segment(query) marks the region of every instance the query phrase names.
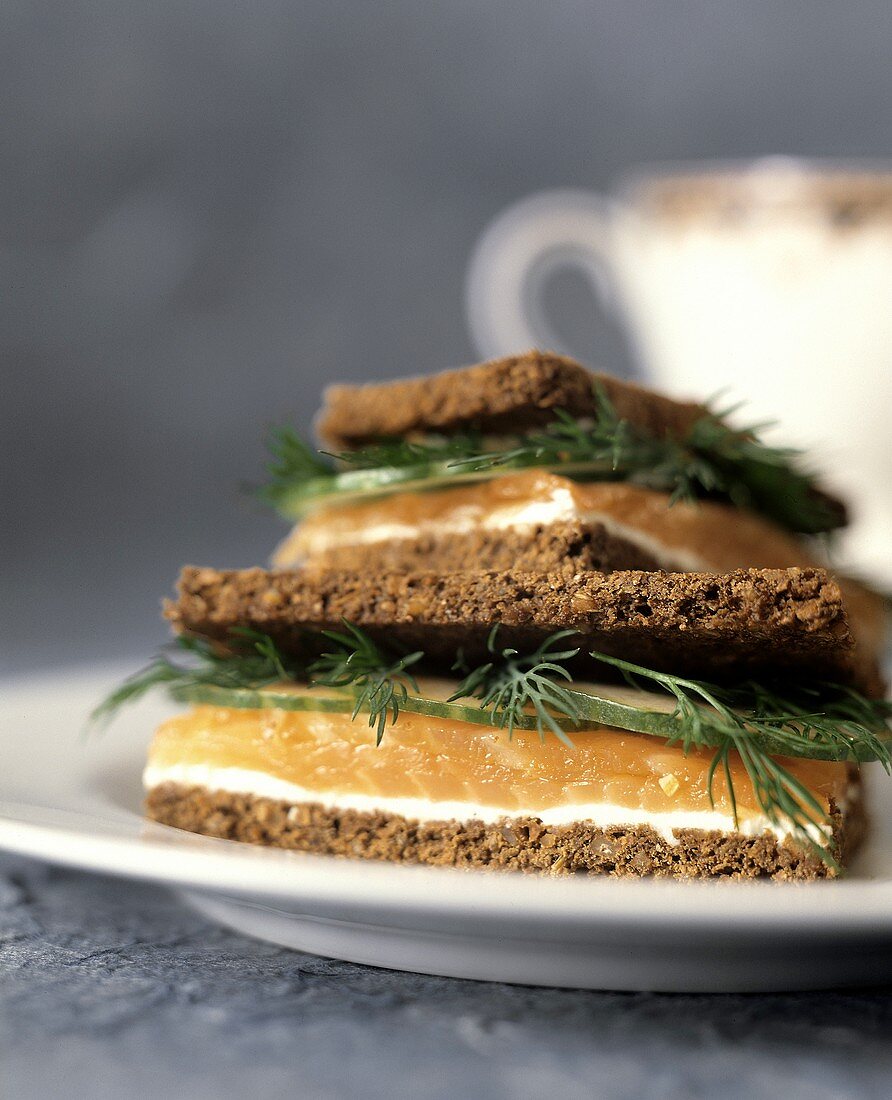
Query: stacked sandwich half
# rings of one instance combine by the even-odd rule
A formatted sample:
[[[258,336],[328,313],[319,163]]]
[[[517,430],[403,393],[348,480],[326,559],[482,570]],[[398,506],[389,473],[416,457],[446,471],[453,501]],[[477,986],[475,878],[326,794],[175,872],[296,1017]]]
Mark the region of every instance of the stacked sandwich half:
[[[569,360],[536,352],[424,379],[330,390],[318,427],[329,454],[310,451],[290,430],[277,433],[267,497],[298,525],[275,554],[273,570],[186,569],[166,613],[177,633],[177,645],[120,688],[108,708],[161,683],[190,708],[157,731],[145,774],[148,814],[158,821],[205,834],[326,854],[451,865],[639,875],[817,877],[839,872],[865,831],[860,764],[891,759],[878,659],[883,631],[883,602],[866,588],[823,569],[811,539],[845,523],[844,506],[816,487],[790,452],[770,448],[701,405],[683,404],[591,372]]]

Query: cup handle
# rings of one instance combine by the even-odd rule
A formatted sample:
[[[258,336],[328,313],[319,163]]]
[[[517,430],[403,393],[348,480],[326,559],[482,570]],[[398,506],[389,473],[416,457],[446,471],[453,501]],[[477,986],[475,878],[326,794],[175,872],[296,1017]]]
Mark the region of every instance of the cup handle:
[[[611,307],[613,299],[613,269],[610,226],[612,203],[608,198],[583,190],[558,189],[531,195],[508,208],[489,224],[473,250],[466,278],[466,311],[471,335],[479,353],[486,359],[509,355],[531,347],[566,352],[561,339],[554,332],[546,315],[544,293],[547,282],[555,272],[569,268],[583,271],[603,307]]]

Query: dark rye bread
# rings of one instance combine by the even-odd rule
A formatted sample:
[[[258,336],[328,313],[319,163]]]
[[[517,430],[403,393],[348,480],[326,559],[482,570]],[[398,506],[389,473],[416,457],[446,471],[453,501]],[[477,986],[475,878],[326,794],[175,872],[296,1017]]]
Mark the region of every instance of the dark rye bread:
[[[835,876],[835,871],[815,855],[768,833],[752,836],[691,828],[676,828],[674,844],[648,826],[622,823],[601,827],[585,820],[561,826],[545,825],[536,817],[507,817],[495,822],[446,820],[421,822],[383,811],[365,812],[313,803],[292,803],[255,796],[164,783],[147,791],[146,816],[161,823],[203,835],[311,853],[412,864],[559,874],[584,873],[621,877],[732,878],[769,878],[782,881],[805,881]],[[832,845],[839,863],[846,867],[864,835],[866,822],[858,779],[852,779],[856,796],[844,812],[831,800]]]
[[[413,538],[402,538],[333,546],[319,551],[306,559],[276,555],[274,562],[277,567],[358,573],[362,571],[416,573],[422,571],[442,573],[466,571],[470,561],[480,569],[571,575],[588,571],[611,572],[619,570],[684,571],[682,565],[672,562],[669,555],[659,560],[633,541],[609,530],[603,523],[572,520],[525,528],[480,528],[467,531],[440,533],[424,532]],[[865,667],[876,667],[885,651],[886,613],[883,597],[853,579],[835,574],[846,605],[847,619],[857,650],[854,660]]]
[[[593,373],[571,359],[551,353],[532,350],[527,353],[423,377],[366,385],[335,385],[326,389],[323,408],[316,424],[319,437],[336,450],[350,450],[382,438],[432,432],[446,434],[473,429],[492,434],[513,434],[553,421],[555,408],[565,409],[573,417],[592,417],[598,412],[592,384],[599,382],[620,416],[651,436],[683,435],[707,412],[702,405],[677,401],[607,375]]]
[[[466,571],[470,561],[483,570],[573,574],[586,571],[611,572],[615,570],[660,570],[660,562],[632,540],[611,532],[604,523],[570,520],[523,528],[479,528],[457,532],[421,532],[414,538],[386,539],[369,543],[343,544],[320,550],[302,564],[304,568],[327,571],[418,572],[422,570],[443,573]]]
[[[501,644],[529,652],[558,629],[577,631],[580,645],[652,667],[681,674],[724,679],[791,670],[870,686],[869,671],[853,668],[851,640],[840,589],[825,571],[819,569],[743,570],[722,574],[625,571],[610,573],[586,572],[573,575],[491,571],[444,574],[383,574],[251,569],[233,572],[187,566],[181,575],[178,598],[164,609],[175,629],[228,643],[233,629],[246,626],[270,635],[285,652],[301,656],[314,653],[319,629],[339,629],[345,619],[383,642],[424,651],[430,661],[449,667],[460,649],[471,662],[486,659],[486,640],[493,626],[499,623]]]

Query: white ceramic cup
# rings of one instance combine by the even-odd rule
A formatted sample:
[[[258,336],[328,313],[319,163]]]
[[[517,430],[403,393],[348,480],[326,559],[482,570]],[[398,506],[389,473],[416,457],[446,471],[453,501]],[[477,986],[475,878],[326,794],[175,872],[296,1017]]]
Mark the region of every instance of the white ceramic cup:
[[[889,583],[892,577],[892,164],[861,164],[772,158],[746,163],[707,163],[639,170],[628,174],[609,197],[574,189],[545,192],[519,202],[494,219],[474,249],[468,276],[467,307],[471,332],[482,356],[498,356],[533,346],[565,350],[551,329],[544,305],[545,284],[557,270],[572,268],[588,276],[599,301],[621,317],[644,378],[672,394],[705,398],[724,390],[728,399],[746,402],[737,422],[778,420],[781,427],[764,433],[774,442],[785,441],[809,449],[828,483],[852,500],[855,522],[840,544],[840,558],[850,567]]]

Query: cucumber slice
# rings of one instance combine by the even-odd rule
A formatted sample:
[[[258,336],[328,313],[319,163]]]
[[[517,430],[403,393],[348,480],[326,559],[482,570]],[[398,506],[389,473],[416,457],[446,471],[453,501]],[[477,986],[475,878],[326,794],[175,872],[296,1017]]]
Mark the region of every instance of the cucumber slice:
[[[607,725],[629,730],[667,737],[677,733],[677,724],[671,716],[673,704],[669,698],[619,685],[580,684],[570,691],[580,709],[581,720],[576,723],[562,715],[558,718],[570,729],[598,728]],[[174,688],[171,695],[180,702],[238,708],[337,713],[353,713],[356,697],[348,690],[287,684],[248,688],[232,688],[204,685]],[[398,706],[406,712],[494,727],[498,726],[489,709],[483,709],[475,699],[449,700],[455,689],[455,681],[430,677],[418,679],[419,692],[410,694]],[[516,728],[530,730],[539,728],[533,714],[515,723]]]
[[[684,731],[674,713],[674,700],[668,695],[640,690],[620,684],[574,683],[573,689],[565,688],[577,705],[579,716],[577,722],[557,713],[556,720],[571,736],[574,731],[609,727],[675,742],[683,741]],[[281,684],[250,688],[229,688],[210,685],[198,685],[170,689],[172,697],[179,702],[245,709],[278,709],[294,711],[352,714],[357,699],[350,690],[294,684]],[[402,711],[500,729],[500,722],[475,699],[448,700],[455,689],[455,681],[432,678],[418,679],[419,694],[410,692],[398,705]],[[834,761],[876,759],[869,746],[856,744],[837,747],[819,745],[797,746],[759,734],[758,743],[767,752],[780,756],[793,756]],[[719,747],[725,740],[722,734],[711,736],[708,720],[698,732],[698,745]],[[539,729],[535,716],[530,714],[515,722],[516,729],[533,731]]]
[[[239,709],[275,709],[279,710],[334,713],[352,712],[355,701],[348,693],[335,689],[306,687],[299,685],[264,686],[253,688],[230,688],[206,684],[172,687],[168,692],[176,702]]]
[[[582,719],[617,728],[662,737],[667,739],[677,737],[681,731],[678,721],[674,716],[675,700],[667,694],[649,692],[621,684],[574,683],[573,687],[566,690],[574,700]]]
[[[285,492],[277,503],[278,510],[285,518],[298,520],[317,508],[336,500],[338,504],[347,504],[389,495],[398,491],[424,491],[490,480],[526,466],[507,464],[482,470],[464,470],[451,464],[451,460],[400,467],[385,467],[359,470],[351,469],[304,481],[290,492]],[[607,462],[535,464],[537,468],[548,470],[579,480],[614,480],[618,475]]]
[[[672,716],[673,702],[670,698],[618,684],[576,684],[570,692],[580,709],[580,723],[560,715],[558,719],[570,729],[591,729],[603,726],[614,726],[637,733],[669,737],[678,733],[678,724]],[[311,687],[296,683],[253,687],[218,687],[208,683],[176,688],[171,691],[177,702],[252,709],[271,707],[280,711],[312,711],[331,714],[352,714],[356,701],[352,692],[336,687]],[[455,681],[427,677],[418,680],[418,695],[411,691],[398,707],[412,714],[425,714],[432,718],[450,718],[457,722],[469,722],[479,726],[498,726],[491,712],[471,697],[448,702],[455,689]],[[515,724],[518,729],[537,729],[536,716],[531,714]]]
[[[575,699],[580,716],[586,721],[598,720],[599,724],[658,737],[674,742],[684,741],[684,728],[675,714],[675,699],[668,694],[646,691],[622,685],[575,683],[568,693]],[[875,751],[870,745],[853,741],[837,746],[813,743],[794,743],[759,732],[752,739],[767,753],[776,756],[832,761],[868,762],[878,759]],[[699,730],[696,745],[717,748],[725,742],[725,736],[712,732],[709,721],[710,709],[702,704],[706,720]],[[879,741],[892,741],[892,729],[875,733]]]
[[[306,687],[295,684],[255,688],[229,688],[201,685],[173,689],[171,694],[179,702],[251,709],[280,709],[292,711],[339,713],[352,713],[356,703],[355,697],[350,691],[321,687]],[[419,694],[411,693],[398,703],[401,711],[491,727],[498,726],[490,711],[482,709],[475,699],[448,701],[455,689],[455,681],[425,678],[418,681]],[[563,718],[570,729],[596,728],[606,723],[595,715],[578,723]],[[517,729],[534,730],[538,729],[535,717],[531,715],[514,723]]]

